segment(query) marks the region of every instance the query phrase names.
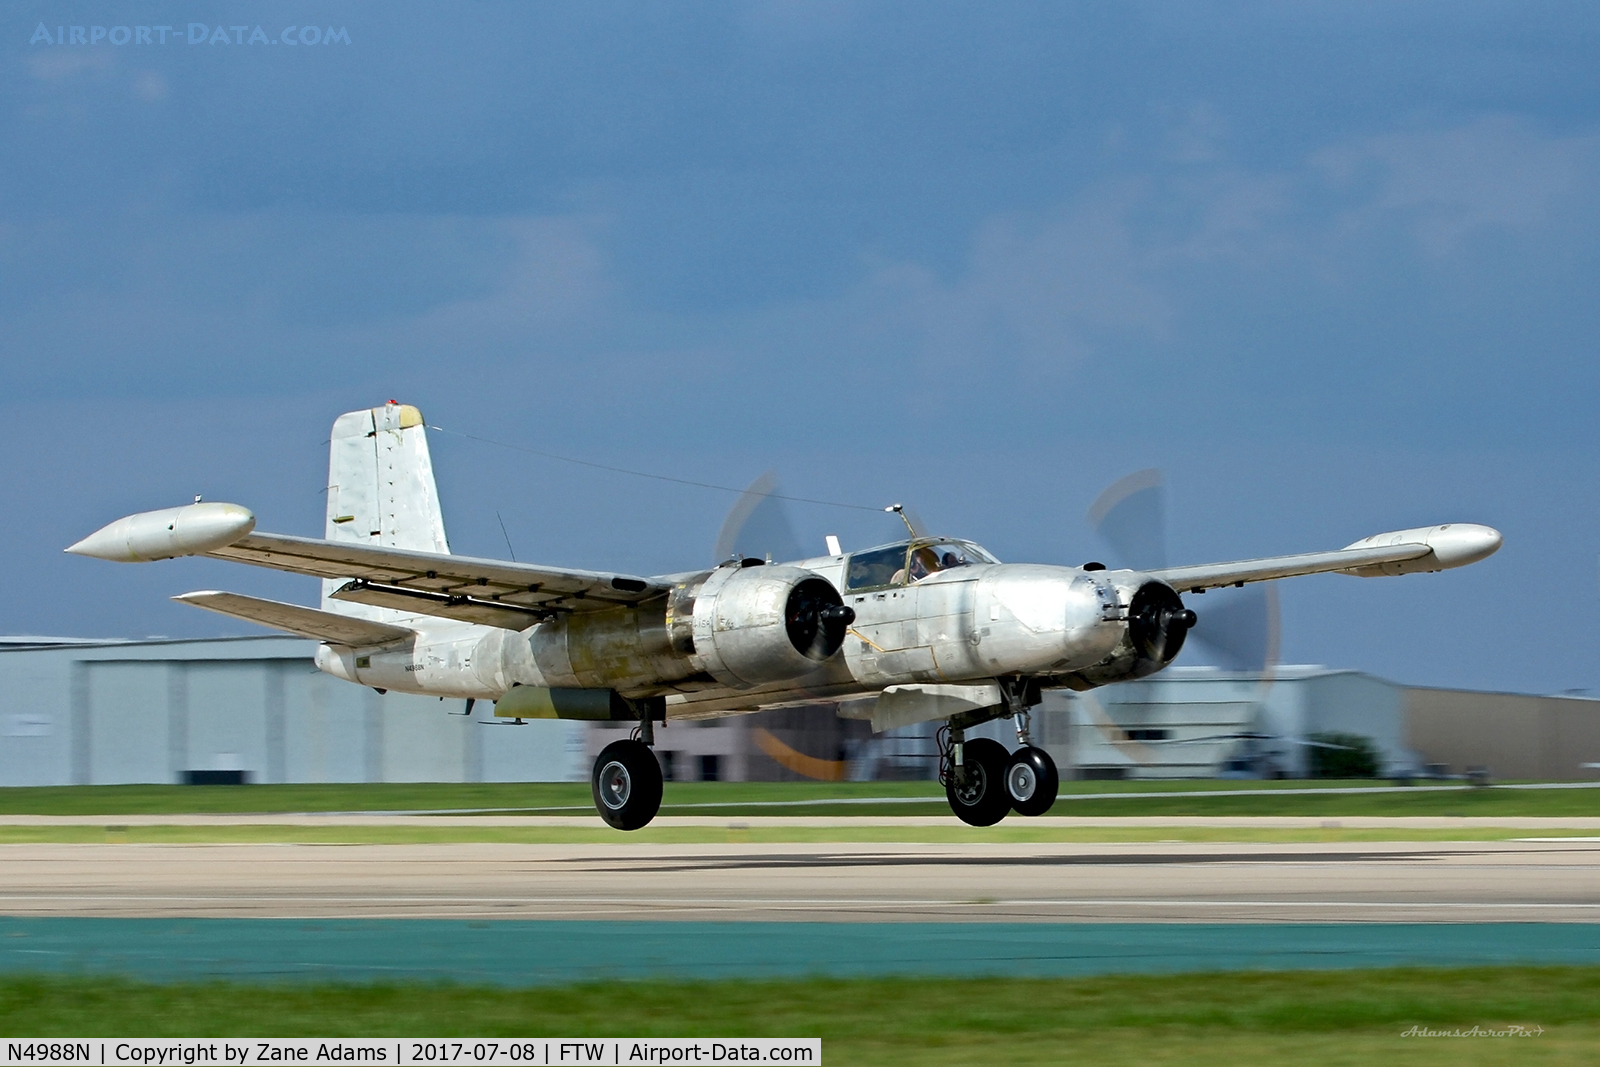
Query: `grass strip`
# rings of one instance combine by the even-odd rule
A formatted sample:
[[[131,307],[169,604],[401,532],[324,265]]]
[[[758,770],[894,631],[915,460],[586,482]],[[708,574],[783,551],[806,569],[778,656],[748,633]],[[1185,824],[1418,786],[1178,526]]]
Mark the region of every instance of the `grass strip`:
[[[602,1036],[820,1036],[827,1064],[1059,1063],[1065,1058],[1103,1063],[1357,1063],[1379,1056],[1392,1063],[1586,1062],[1600,1044],[1600,967],[1482,967],[1116,976],[1076,979],[878,979],[714,982],[620,982],[525,990],[423,984],[278,986],[239,983],[151,984],[112,978],[33,976],[0,978],[0,1030],[7,1036]],[[1442,1030],[1520,1026],[1544,1031],[1536,1037],[1434,1039],[1401,1036],[1413,1026]]]
[[[409,826],[149,825],[0,826],[0,845],[54,844],[181,845],[252,844],[367,845],[505,844],[642,846],[684,844],[883,843],[933,844],[1166,843],[1324,843],[1473,841],[1492,842],[1528,837],[1594,839],[1596,831],[1485,827],[1439,828],[1290,828],[1268,827],[1056,827],[1031,825],[1021,820],[985,828],[961,826],[777,826],[675,827],[655,825],[625,835],[599,825],[592,827]]]
[[[574,814],[592,810],[587,783],[375,783],[359,784],[219,786],[152,785],[0,788],[0,814],[76,815],[405,811],[523,811]],[[1125,792],[1232,792],[1240,782],[1187,780],[1174,782],[1066,782],[1052,814],[1089,816],[1262,815],[1334,817],[1345,816],[1600,816],[1600,789],[1520,790],[1485,788],[1443,792],[1377,792],[1369,794],[1303,794],[1306,789],[1375,784],[1345,781],[1253,782],[1270,796],[1116,796]],[[668,783],[662,813],[724,816],[777,815],[904,816],[948,813],[942,790],[932,782],[875,782],[867,783]],[[805,806],[768,808],[753,805],[806,801]],[[873,805],[859,801],[895,797],[899,802]],[[815,803],[832,799],[851,803]]]

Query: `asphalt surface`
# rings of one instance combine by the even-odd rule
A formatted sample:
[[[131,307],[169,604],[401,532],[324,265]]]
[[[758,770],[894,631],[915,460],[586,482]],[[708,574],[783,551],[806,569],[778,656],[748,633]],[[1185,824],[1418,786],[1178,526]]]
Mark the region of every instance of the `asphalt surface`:
[[[551,920],[886,923],[1305,922],[1491,923],[1510,922],[1600,923],[1600,840],[1282,844],[1196,843],[1059,844],[775,844],[657,845],[620,841],[616,844],[562,845],[465,843],[400,845],[223,844],[17,844],[0,846],[0,915],[40,917]]]

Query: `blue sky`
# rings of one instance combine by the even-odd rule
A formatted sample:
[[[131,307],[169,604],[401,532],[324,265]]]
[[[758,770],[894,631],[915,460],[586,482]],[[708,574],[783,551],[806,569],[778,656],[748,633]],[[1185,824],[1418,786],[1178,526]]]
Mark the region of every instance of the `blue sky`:
[[[1367,669],[1403,682],[1548,692],[1600,687],[1600,549],[1596,545],[1597,233],[1600,229],[1600,13],[1590,4],[819,3],[359,5],[56,2],[13,5],[0,25],[0,398],[6,451],[1,542],[11,580],[0,631],[108,635],[243,632],[164,597],[208,586],[309,601],[312,582],[200,561],[127,568],[62,555],[59,548],[119,514],[184,502],[197,493],[250,505],[271,531],[320,530],[327,427],[339,412],[400,397],[449,430],[618,466],[737,486],[771,467],[791,494],[874,505],[905,499],[939,530],[978,538],[1004,559],[1075,563],[1103,554],[1082,516],[1103,485],[1141,466],[1166,469],[1174,563],[1335,547],[1379,530],[1449,521],[1486,521],[1507,534],[1501,554],[1470,570],[1383,582],[1329,576],[1283,583],[1285,659]],[[573,466],[438,434],[433,449],[455,550],[502,554],[501,516],[522,559],[652,573],[693,567],[709,556],[730,495]],[[855,548],[894,536],[889,520],[871,512],[798,505],[790,513],[807,545],[833,531]],[[257,44],[307,21],[346,31],[349,44]],[[117,25],[173,25],[167,45],[111,44]],[[97,44],[34,42],[39,25],[109,29]]]

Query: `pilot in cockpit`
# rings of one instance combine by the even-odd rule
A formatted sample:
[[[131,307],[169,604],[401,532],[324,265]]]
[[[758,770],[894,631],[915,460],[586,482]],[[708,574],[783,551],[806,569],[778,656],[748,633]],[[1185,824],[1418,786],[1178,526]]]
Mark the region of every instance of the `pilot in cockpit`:
[[[923,546],[913,550],[910,563],[910,575],[911,581],[916,582],[941,569],[941,561],[937,552],[931,547]]]
[[[915,583],[937,572],[967,565],[970,561],[952,545],[920,546],[911,552],[909,575],[910,582]],[[900,584],[906,581],[908,574],[907,570],[903,568],[896,571],[890,584]]]

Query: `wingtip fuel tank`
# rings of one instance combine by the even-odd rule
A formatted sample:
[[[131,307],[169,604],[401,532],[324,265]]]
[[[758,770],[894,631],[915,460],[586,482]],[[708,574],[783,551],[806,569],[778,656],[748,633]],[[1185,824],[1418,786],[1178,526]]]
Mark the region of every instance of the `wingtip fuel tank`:
[[[199,502],[185,506],[136,514],[116,520],[65,549],[69,553],[119,562],[144,562],[206,553],[233,543],[253,531],[256,521],[253,512],[239,505],[217,502]]]
[[[1503,545],[1503,537],[1499,531],[1489,526],[1469,523],[1449,523],[1440,525],[1374,535],[1350,545],[1346,549],[1357,549],[1412,544],[1427,545],[1431,551],[1416,558],[1350,569],[1344,573],[1365,577],[1391,576],[1413,573],[1435,572],[1476,563],[1495,553]]]

